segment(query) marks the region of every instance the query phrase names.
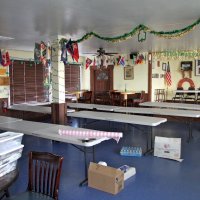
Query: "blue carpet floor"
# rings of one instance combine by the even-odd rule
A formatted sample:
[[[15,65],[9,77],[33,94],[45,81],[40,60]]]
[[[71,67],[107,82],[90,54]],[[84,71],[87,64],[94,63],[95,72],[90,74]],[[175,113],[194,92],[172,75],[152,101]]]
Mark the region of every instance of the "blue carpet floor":
[[[28,152],[33,150],[36,151],[47,151],[64,156],[64,161],[62,171],[59,195],[60,200],[130,200],[198,200],[200,197],[200,130],[200,124],[196,123],[193,124],[193,138],[190,143],[187,143],[187,136],[188,132],[187,125],[181,122],[168,122],[159,126],[154,128],[153,133],[157,135],[169,137],[182,137],[182,154],[183,162],[179,162],[171,160],[155,157],[152,155],[148,155],[140,157],[126,157],[119,154],[121,147],[129,145],[142,147],[145,152],[146,145],[146,137],[147,135],[137,128],[143,128],[146,132],[148,127],[140,127],[136,128],[118,123],[112,123],[109,125],[105,122],[98,122],[87,127],[90,128],[101,129],[110,130],[121,131],[125,134],[118,144],[113,140],[106,141],[96,146],[96,161],[104,161],[110,166],[118,168],[120,166],[126,164],[136,168],[136,175],[126,181],[124,189],[118,195],[113,195],[87,187],[88,186],[79,187],[79,183],[84,179],[84,160],[83,153],[78,150],[69,144],[54,142],[49,140],[25,135],[23,139],[24,148],[22,157],[18,160],[18,166],[20,173],[19,177],[10,189],[11,194],[15,194],[26,190],[27,185],[28,163]],[[72,124],[74,126],[78,126],[77,121],[73,119]]]

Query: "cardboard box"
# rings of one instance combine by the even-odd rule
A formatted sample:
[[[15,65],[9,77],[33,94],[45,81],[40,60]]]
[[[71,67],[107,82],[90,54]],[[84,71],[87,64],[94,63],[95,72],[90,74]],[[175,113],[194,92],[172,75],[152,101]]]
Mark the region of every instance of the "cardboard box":
[[[106,192],[113,194],[116,194],[121,191],[124,187],[124,174],[121,170],[114,168],[106,166],[100,165],[99,164],[90,162],[88,173],[88,186]]]

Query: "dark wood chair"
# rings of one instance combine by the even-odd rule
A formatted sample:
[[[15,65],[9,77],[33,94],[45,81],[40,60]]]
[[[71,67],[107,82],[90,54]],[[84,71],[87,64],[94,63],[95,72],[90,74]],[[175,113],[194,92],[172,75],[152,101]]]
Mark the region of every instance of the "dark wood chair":
[[[107,91],[103,92],[99,92],[95,93],[94,98],[94,103],[96,104],[109,105],[110,103],[110,99],[109,92]]]
[[[78,100],[79,103],[91,103],[92,99],[92,91],[87,91],[83,92],[82,98],[81,96]]]
[[[63,157],[51,153],[45,152],[30,152],[29,155],[29,168],[28,187],[26,192],[25,192],[12,197],[7,198],[7,200],[58,200],[58,195],[60,178],[62,165]]]
[[[110,104],[115,106],[119,106],[123,105],[123,100],[120,92],[115,91],[111,91],[110,94]]]
[[[141,103],[145,101],[145,91],[140,91],[142,92],[138,92],[134,94],[131,98],[128,98],[127,103],[128,106],[132,106],[137,107],[139,106],[139,103]]]
[[[172,98],[172,101],[175,102],[177,101],[182,102],[184,98],[184,93],[176,92],[175,96]],[[183,87],[178,87],[177,90],[183,90]]]

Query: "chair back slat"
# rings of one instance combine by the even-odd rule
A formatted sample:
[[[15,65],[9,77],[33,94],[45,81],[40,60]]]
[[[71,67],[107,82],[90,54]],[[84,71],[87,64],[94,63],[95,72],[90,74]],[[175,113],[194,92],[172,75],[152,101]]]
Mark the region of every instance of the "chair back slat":
[[[47,187],[46,189],[47,181],[46,183],[47,179],[47,169],[48,165],[45,161],[44,163],[43,172],[43,184],[42,189],[43,187],[43,192],[41,193],[47,194]]]
[[[52,197],[52,198],[56,199],[58,198],[58,194],[60,178],[63,157],[55,155],[50,153],[42,152],[30,152],[29,157],[29,179],[28,190],[31,191],[41,193],[48,196]]]
[[[35,164],[35,177],[34,184],[34,188],[32,188],[32,190],[37,192],[37,187],[38,183],[37,185],[38,179],[38,162],[36,159]]]

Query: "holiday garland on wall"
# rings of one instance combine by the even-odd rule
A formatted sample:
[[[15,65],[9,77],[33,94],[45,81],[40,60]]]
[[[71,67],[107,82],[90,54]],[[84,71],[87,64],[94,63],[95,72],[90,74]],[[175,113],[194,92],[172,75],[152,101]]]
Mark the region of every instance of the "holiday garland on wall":
[[[129,32],[118,36],[112,37],[105,37],[98,34],[94,32],[90,32],[85,34],[84,36],[79,39],[75,41],[72,42],[76,43],[80,43],[91,38],[92,36],[105,41],[109,42],[118,43],[129,39],[138,34],[138,41],[140,42],[144,42],[142,41],[146,40],[146,33],[149,33],[154,35],[160,37],[168,39],[177,38],[181,37],[186,34],[193,30],[194,30],[195,27],[200,24],[200,18],[190,25],[186,26],[185,28],[173,30],[171,31],[156,31],[142,24],[139,25],[134,28]],[[69,41],[63,38],[60,40],[60,44],[67,43],[65,42]]]

